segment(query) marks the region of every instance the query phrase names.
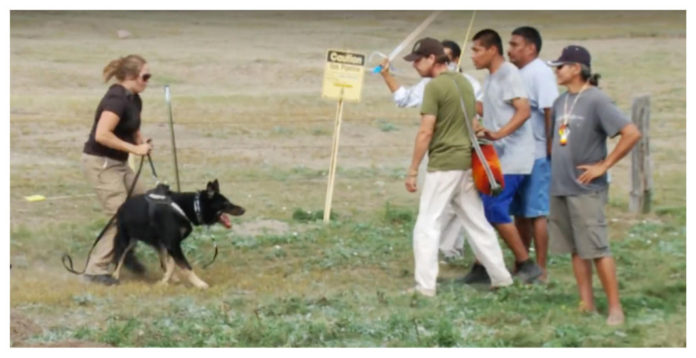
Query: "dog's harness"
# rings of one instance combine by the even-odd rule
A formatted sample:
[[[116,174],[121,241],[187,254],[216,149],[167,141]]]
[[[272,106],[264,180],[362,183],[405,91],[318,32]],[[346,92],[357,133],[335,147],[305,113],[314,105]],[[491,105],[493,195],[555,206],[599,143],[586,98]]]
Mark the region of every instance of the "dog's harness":
[[[193,206],[196,217],[196,223],[192,222],[180,206],[171,199],[169,187],[168,185],[160,183],[153,189],[147,192],[145,198],[148,203],[148,214],[151,221],[154,219],[154,213],[157,206],[163,205],[172,207],[181,217],[196,225],[204,225],[200,201],[200,192],[197,193],[194,199]]]
[[[146,193],[145,198],[148,205],[148,215],[151,223],[154,222],[154,216],[157,208],[161,206],[169,206],[182,217],[187,221],[190,222],[189,218],[178,204],[171,199],[171,192],[168,185],[160,183],[153,189],[147,192]]]
[[[201,193],[197,191],[193,202],[193,206],[197,223],[193,222],[189,218],[178,204],[172,200],[170,193],[169,186],[165,184],[158,184],[156,188],[147,192],[145,198],[148,203],[148,215],[152,224],[155,221],[154,216],[156,209],[160,206],[168,206],[172,208],[183,218],[188,222],[197,225],[203,225],[204,223],[201,207],[200,197]],[[210,225],[206,225],[208,234],[212,239],[214,246],[214,256],[210,262],[201,267],[206,268],[214,262],[218,254],[218,248],[214,236],[210,234]]]

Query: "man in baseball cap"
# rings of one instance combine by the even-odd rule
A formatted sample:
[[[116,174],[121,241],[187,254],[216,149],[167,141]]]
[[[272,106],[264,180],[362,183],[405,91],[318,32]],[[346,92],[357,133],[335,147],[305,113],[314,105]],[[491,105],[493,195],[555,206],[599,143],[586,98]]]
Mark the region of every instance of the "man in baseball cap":
[[[598,74],[590,74],[590,54],[585,48],[578,46],[567,46],[557,60],[549,63],[555,70],[558,84],[566,87],[567,91],[556,99],[552,108],[554,123],[552,143],[550,197],[548,230],[551,252],[570,254],[580,300],[580,309],[589,312],[596,312],[592,281],[594,265],[605,293],[608,313],[606,323],[611,326],[624,324],[624,315],[619,296],[619,286],[615,262],[610,249],[605,211],[609,188],[608,179],[608,170],[629,153],[641,137],[640,131],[597,85]],[[620,139],[610,153],[607,147],[607,139],[619,135]]]
[[[425,87],[431,81],[433,77],[421,77],[420,81],[411,86],[402,86],[390,72],[389,58],[384,58],[381,64],[382,69],[380,73],[385,83],[392,94],[392,98],[397,107],[404,108],[420,107],[423,101]],[[443,228],[439,248],[441,256],[440,263],[452,264],[462,256],[464,240],[461,222],[450,205],[442,218]],[[442,40],[441,43],[445,54],[449,59],[448,70],[454,73],[462,51],[456,42],[449,40]],[[482,97],[482,86],[474,77],[459,71],[471,84],[477,99]],[[419,185],[422,185],[428,161],[427,153],[423,159],[419,168]],[[421,43],[416,51],[423,50]]]
[[[446,56],[445,54],[444,47],[441,42],[433,38],[427,37],[417,41],[414,45],[411,53],[405,56],[404,60],[411,62],[411,61],[415,61],[423,57],[427,57],[431,55],[435,55],[438,57]]]
[[[548,65],[554,67],[564,64],[574,63],[578,63],[586,66],[591,69],[591,57],[589,52],[582,46],[571,45],[564,48],[561,55],[557,60],[553,61],[548,61]]]
[[[421,108],[421,124],[415,140],[411,162],[404,184],[408,192],[415,193],[418,188],[419,167],[426,153],[428,153],[428,167],[422,184],[418,216],[413,231],[413,243],[415,267],[414,274],[416,285],[411,291],[426,296],[436,296],[438,270],[438,248],[443,229],[442,219],[449,205],[453,207],[466,233],[474,252],[489,274],[491,288],[512,285],[512,278],[505,266],[503,255],[493,228],[487,223],[482,202],[475,188],[471,171],[471,145],[465,120],[474,118],[476,111],[476,101],[472,85],[461,74],[447,70],[448,58],[441,43],[437,40],[426,37],[416,42],[410,54],[403,58],[411,62],[421,77],[433,78],[425,87]]]

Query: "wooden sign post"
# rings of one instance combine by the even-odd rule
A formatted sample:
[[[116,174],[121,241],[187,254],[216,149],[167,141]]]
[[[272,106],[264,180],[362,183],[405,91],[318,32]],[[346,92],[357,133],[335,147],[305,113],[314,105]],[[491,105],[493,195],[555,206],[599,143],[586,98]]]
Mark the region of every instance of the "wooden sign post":
[[[338,100],[336,116],[334,127],[332,147],[328,179],[327,190],[325,201],[323,223],[329,223],[331,209],[337,163],[337,158],[344,101],[349,101],[360,102],[362,86],[364,75],[365,55],[339,50],[329,50],[327,53],[327,61],[325,69],[322,92],[322,97]]]

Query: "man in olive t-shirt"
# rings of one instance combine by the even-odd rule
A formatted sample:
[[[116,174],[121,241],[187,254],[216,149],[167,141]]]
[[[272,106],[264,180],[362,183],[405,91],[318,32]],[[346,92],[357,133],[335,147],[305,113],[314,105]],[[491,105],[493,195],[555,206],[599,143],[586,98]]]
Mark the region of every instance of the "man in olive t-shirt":
[[[440,42],[431,38],[424,38],[416,42],[411,53],[403,59],[413,62],[413,66],[422,77],[434,77],[426,86],[421,110],[422,120],[416,139],[412,160],[405,183],[406,188],[410,193],[417,190],[418,167],[427,149],[430,158],[420,198],[419,211],[413,234],[416,285],[413,290],[425,296],[434,296],[436,292],[436,281],[439,267],[437,257],[439,240],[441,235],[443,215],[446,207],[451,204],[456,214],[462,222],[473,251],[489,273],[492,287],[512,285],[512,279],[504,264],[502,252],[493,229],[486,220],[482,202],[475,188],[471,172],[471,145],[461,102],[465,103],[468,119],[472,119],[475,113],[475,100],[472,87],[461,75],[447,71],[447,57]]]

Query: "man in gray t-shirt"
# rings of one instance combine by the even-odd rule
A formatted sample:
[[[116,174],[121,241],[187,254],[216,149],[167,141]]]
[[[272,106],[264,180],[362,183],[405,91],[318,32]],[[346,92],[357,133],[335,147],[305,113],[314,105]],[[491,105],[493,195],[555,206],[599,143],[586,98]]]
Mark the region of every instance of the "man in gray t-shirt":
[[[631,122],[613,103],[610,98],[595,86],[588,85],[582,92],[576,93],[565,92],[554,103],[552,110],[555,119],[553,135],[555,139],[552,145],[552,178],[550,192],[552,196],[573,196],[608,190],[607,174],[605,171],[593,180],[582,184],[578,179],[585,170],[583,165],[602,162],[608,155],[606,140],[619,134],[622,128]],[[565,145],[560,144],[559,132],[564,123],[567,114],[568,139]]]
[[[607,297],[608,309],[607,325],[619,325],[623,323],[624,316],[619,297],[615,263],[609,250],[606,219],[604,214],[608,188],[606,176],[607,170],[628,153],[641,136],[639,131],[597,87],[598,75],[591,75],[590,54],[585,48],[578,46],[569,46],[564,49],[560,58],[549,64],[555,67],[558,83],[567,87],[568,91],[560,96],[553,104],[552,113],[555,122],[551,158],[552,173],[549,224],[550,244],[552,251],[570,253],[581,302],[581,309],[590,312],[595,312],[592,284],[592,264],[593,260]],[[615,148],[607,155],[606,138],[622,135]]]
[[[483,29],[473,36],[472,61],[477,69],[487,69],[490,75],[485,79],[483,101],[479,108],[482,119],[482,128],[475,122],[475,127],[478,135],[492,141],[499,157],[504,180],[503,191],[495,196],[480,193],[487,220],[492,224],[514,254],[517,277],[527,283],[531,283],[543,274],[541,268],[531,259],[510,216],[510,205],[525,176],[530,174],[534,161],[534,142],[531,125],[527,120],[531,114],[525,87],[518,70],[513,64],[506,62],[503,56],[502,40],[496,31],[489,29]],[[475,264],[464,279],[465,283],[485,282],[488,278],[481,265]]]
[[[608,190],[607,175],[606,171],[591,181],[582,184],[578,179],[585,170],[584,165],[602,162],[608,156],[606,139],[616,136],[630,121],[612,102],[610,98],[595,86],[588,85],[582,92],[576,93],[565,92],[554,103],[552,110],[554,117],[554,129],[553,134],[554,140],[552,144],[552,178],[550,192],[552,196],[573,196]],[[565,145],[561,144],[559,133],[564,123],[566,114],[568,117],[567,126],[569,130],[568,139]],[[567,105],[569,113],[565,113]]]
[[[516,99],[523,99],[529,109],[527,90],[518,69],[512,64],[508,62],[503,62],[496,72],[490,74],[486,79],[484,84],[483,111],[482,125],[488,130],[493,132],[498,131],[510,123],[517,109],[513,103]],[[517,174],[526,175],[531,173],[534,160],[534,141],[531,122],[525,120],[530,117],[527,111],[527,116],[519,127],[510,132],[507,136],[500,138],[492,138],[501,163],[501,169],[505,175]]]

